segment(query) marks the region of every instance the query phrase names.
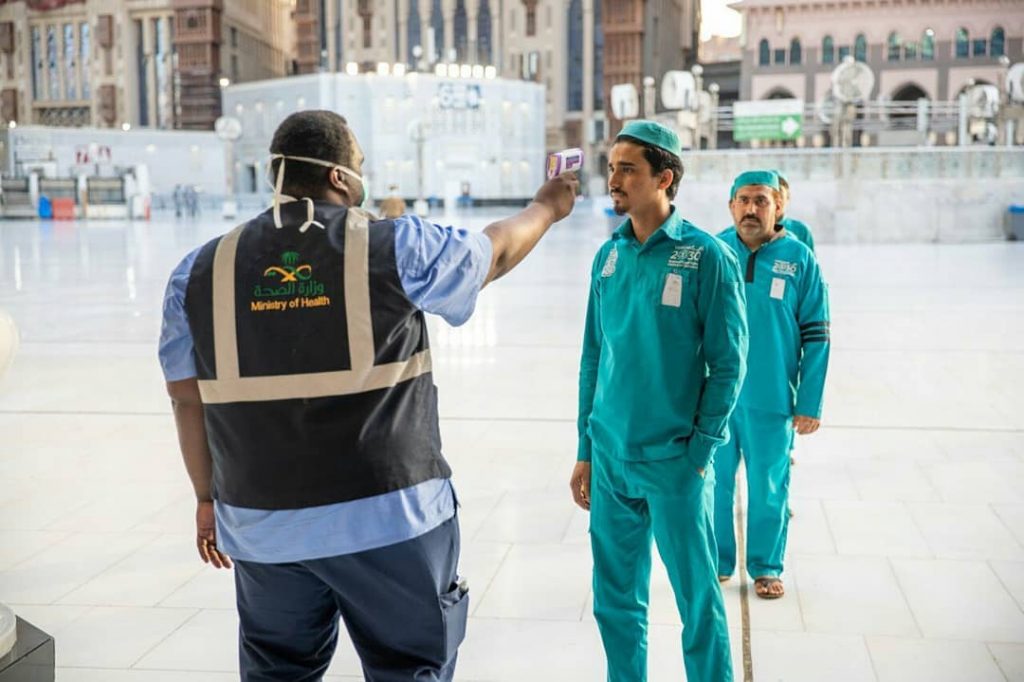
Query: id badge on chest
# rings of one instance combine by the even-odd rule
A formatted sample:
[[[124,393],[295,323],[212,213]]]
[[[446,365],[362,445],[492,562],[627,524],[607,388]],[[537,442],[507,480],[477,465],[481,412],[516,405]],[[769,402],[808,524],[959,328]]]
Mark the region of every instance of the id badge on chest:
[[[682,277],[676,273],[667,273],[663,288],[661,300],[662,305],[674,307],[680,307],[681,303],[683,283]]]
[[[782,278],[773,278],[771,283],[770,296],[771,298],[781,300],[784,298],[786,285],[786,280]]]

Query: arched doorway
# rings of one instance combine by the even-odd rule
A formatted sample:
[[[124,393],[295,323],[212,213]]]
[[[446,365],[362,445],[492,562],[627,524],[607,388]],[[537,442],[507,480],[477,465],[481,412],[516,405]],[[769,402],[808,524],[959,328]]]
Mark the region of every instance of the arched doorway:
[[[893,94],[891,99],[894,105],[893,110],[889,116],[894,119],[916,119],[917,115],[917,103],[919,99],[930,99],[927,93],[921,87],[914,83],[908,83],[898,88]]]
[[[901,87],[894,92],[892,98],[893,101],[916,102],[920,98],[929,99],[928,94],[919,86],[913,83],[909,83]]]
[[[783,99],[795,99],[795,95],[787,89],[780,87],[775,87],[763,98],[768,100]]]

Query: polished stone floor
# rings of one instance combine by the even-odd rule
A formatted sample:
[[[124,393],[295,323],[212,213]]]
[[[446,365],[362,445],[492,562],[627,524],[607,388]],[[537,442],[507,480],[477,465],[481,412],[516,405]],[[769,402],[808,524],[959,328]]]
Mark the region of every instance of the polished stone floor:
[[[821,246],[820,255],[833,297],[833,352],[824,429],[799,443],[784,600],[750,602],[750,656],[756,681],[1024,681],[1024,244],[981,245]],[[90,682],[201,682],[237,679],[232,575],[204,567],[193,552],[193,505],[155,355],[162,291],[170,269],[186,251],[229,226],[215,217],[193,224],[163,217],[148,223],[0,223],[0,306],[16,319],[22,334],[21,352],[0,385],[0,600],[57,638],[58,680]],[[584,207],[555,229],[521,268],[483,292],[472,322],[457,330],[432,322],[436,380],[440,388],[443,438],[463,504],[464,569],[472,588],[472,617],[458,667],[458,680],[594,681],[603,679],[603,656],[592,616],[586,515],[572,506],[567,484],[575,453],[576,373],[590,257],[608,233],[608,221]],[[666,577],[657,569],[652,594],[649,658],[652,682],[683,679],[677,618]],[[740,586],[736,579],[725,586],[738,678],[742,679]],[[347,642],[340,647],[328,679],[359,679],[359,665]],[[479,230],[493,213],[457,217],[455,222]],[[644,339],[637,339],[636,371],[643,372]]]

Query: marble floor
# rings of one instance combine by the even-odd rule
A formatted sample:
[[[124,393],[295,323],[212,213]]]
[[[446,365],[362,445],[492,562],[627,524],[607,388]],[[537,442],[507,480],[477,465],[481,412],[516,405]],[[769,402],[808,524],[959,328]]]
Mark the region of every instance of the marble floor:
[[[832,364],[823,430],[799,442],[784,600],[750,600],[750,655],[754,680],[879,682],[1024,680],[1024,263],[1024,243],[972,245],[820,246],[820,258],[831,287],[833,318]],[[169,270],[188,250],[229,226],[216,217],[195,223],[159,217],[152,222],[0,223],[0,306],[15,318],[23,336],[20,353],[0,385],[0,600],[57,638],[57,679],[66,682],[207,682],[238,679],[232,574],[204,567],[193,551],[193,505],[155,355],[162,293]],[[459,329],[431,322],[444,440],[462,502],[463,568],[472,588],[472,615],[457,674],[459,680],[595,681],[603,679],[603,657],[591,607],[586,514],[574,508],[566,485],[575,457],[576,373],[590,259],[609,231],[608,219],[581,206],[519,269],[483,292],[474,319]],[[649,655],[652,681],[683,679],[678,620],[665,573],[658,567],[653,579]],[[738,678],[742,679],[740,586],[735,578],[725,588]],[[360,679],[358,663],[348,642],[340,646],[327,679]],[[456,217],[455,222],[477,230],[496,216],[491,212]]]

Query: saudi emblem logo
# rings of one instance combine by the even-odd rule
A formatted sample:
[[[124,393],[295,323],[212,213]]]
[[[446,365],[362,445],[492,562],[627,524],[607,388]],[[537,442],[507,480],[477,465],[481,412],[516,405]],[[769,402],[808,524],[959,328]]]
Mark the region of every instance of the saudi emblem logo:
[[[299,259],[299,254],[293,251],[289,251],[282,254],[281,258],[282,266],[271,266],[265,270],[264,275],[272,277],[275,275],[279,276],[281,283],[295,282],[300,280],[305,281],[309,280],[312,276],[312,267],[308,264],[298,265]]]
[[[252,293],[253,298],[282,298],[298,296],[294,307],[314,307],[309,301],[318,300],[317,296],[329,301],[329,297],[325,295],[325,285],[313,276],[313,267],[309,264],[300,264],[300,253],[293,251],[288,251],[281,254],[280,265],[273,265],[266,268],[263,274],[265,284],[255,284]],[[264,307],[256,306],[252,310],[264,310]]]
[[[618,255],[617,251],[617,247],[613,247],[613,248],[608,255],[602,269],[601,276],[606,278],[612,276],[615,272]]]

